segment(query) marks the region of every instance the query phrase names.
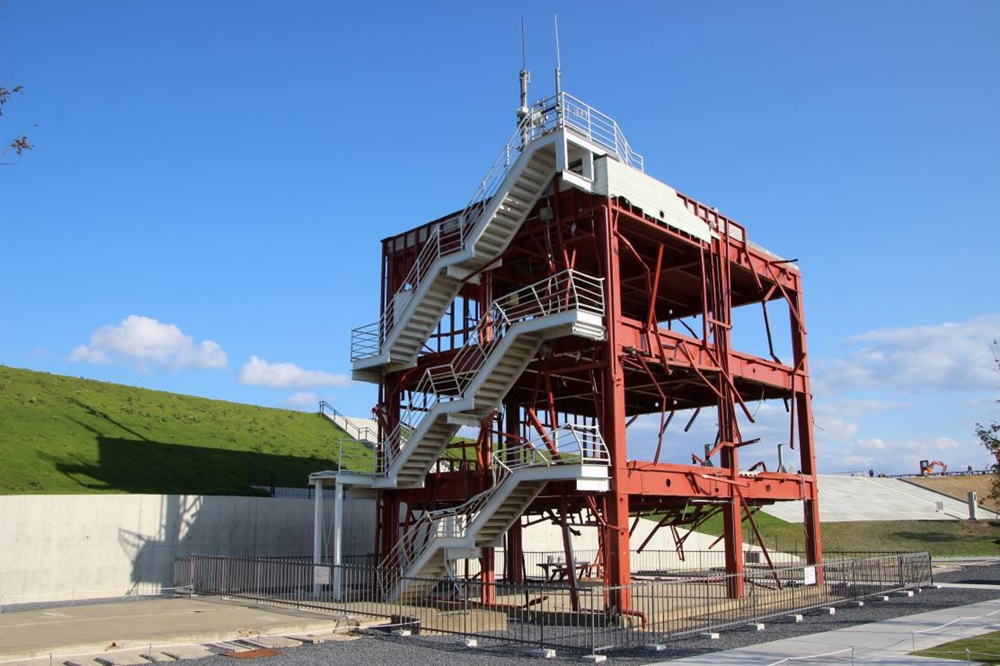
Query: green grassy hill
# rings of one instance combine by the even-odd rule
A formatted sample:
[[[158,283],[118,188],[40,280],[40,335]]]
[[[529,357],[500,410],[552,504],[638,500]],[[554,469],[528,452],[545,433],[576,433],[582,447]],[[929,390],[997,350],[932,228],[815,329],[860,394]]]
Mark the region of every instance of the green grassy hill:
[[[341,441],[345,439],[343,468],[371,471],[374,453],[318,414],[250,406],[0,366],[0,494],[123,493],[186,494],[250,494],[249,478],[284,486],[305,486],[310,472],[335,468]]]

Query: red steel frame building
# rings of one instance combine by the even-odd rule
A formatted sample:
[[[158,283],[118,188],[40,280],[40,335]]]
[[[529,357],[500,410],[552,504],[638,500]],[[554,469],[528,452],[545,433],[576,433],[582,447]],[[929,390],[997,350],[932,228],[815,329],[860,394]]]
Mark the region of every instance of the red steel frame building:
[[[459,505],[494,484],[489,462],[495,451],[569,423],[596,427],[607,449],[607,483],[596,491],[553,478],[506,530],[506,580],[521,581],[522,525],[540,518],[557,519],[566,540],[574,520],[597,527],[600,547],[599,567],[605,584],[618,587],[609,605],[629,609],[629,552],[645,545],[629,542],[635,519],[655,514],[659,526],[673,530],[678,550],[684,546],[679,528],[695,526],[721,512],[727,573],[743,572],[744,525],[757,532],[753,513],[761,504],[803,499],[806,558],[813,565],[822,560],[806,333],[801,276],[796,266],[753,244],[741,224],[641,173],[642,164],[612,120],[562,93],[522,113],[519,131],[508,146],[496,191],[478,192],[469,208],[382,241],[382,312],[375,351],[399,323],[403,293],[410,293],[436,269],[452,278],[454,297],[434,312],[432,326],[405,363],[357,351],[359,332],[355,332],[355,377],[379,382],[379,403],[375,411],[385,442],[400,430],[404,412],[419,407],[420,381],[458,358],[466,345],[484,343],[481,323],[493,304],[558,275],[586,275],[601,284],[604,332],[598,339],[568,335],[546,340],[512,379],[492,411],[478,413],[478,436],[455,443],[415,483],[383,485],[379,491],[376,555],[384,563],[424,512]],[[746,468],[753,445],[774,447],[775,442],[744,441],[739,422],[754,422],[752,405],[763,400],[781,401],[787,415],[787,435],[781,441],[797,451],[797,473]],[[521,207],[508,208],[515,220],[502,239],[456,269],[424,267],[460,250],[464,240],[449,241],[451,232],[472,227],[470,211],[498,197],[521,197]],[[719,426],[715,443],[691,455],[691,463],[665,462],[671,452],[673,415],[714,412]],[[770,358],[755,356],[732,347],[734,308],[761,307]],[[769,309],[785,308],[790,325],[791,359],[778,360],[771,338]],[[645,450],[656,448],[651,460],[631,459],[628,424],[640,415],[659,424],[658,430],[641,441]],[[477,551],[483,580],[495,580],[492,548]],[[742,577],[731,577],[729,595],[743,596]],[[535,191],[517,189],[530,172]],[[529,159],[528,171],[513,173]]]

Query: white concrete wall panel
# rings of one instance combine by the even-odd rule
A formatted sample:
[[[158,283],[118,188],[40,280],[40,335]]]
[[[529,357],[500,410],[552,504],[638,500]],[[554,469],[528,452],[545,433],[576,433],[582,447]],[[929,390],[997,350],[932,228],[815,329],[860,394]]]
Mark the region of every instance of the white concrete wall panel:
[[[0,496],[0,605],[64,599],[82,599],[119,596],[131,592],[152,594],[172,585],[174,558],[194,554],[241,556],[308,556],[312,551],[313,500],[303,499],[159,495],[83,495],[79,496]],[[360,499],[345,506],[344,553],[350,555],[370,553],[374,542],[374,501]],[[325,515],[333,517],[332,501],[326,501]]]

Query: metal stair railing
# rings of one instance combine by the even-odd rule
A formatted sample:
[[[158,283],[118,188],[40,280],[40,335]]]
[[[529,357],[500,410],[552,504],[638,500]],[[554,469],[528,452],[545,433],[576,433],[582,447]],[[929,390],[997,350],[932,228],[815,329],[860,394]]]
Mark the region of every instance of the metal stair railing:
[[[366,426],[360,427],[353,423],[351,420],[325,400],[321,400],[319,404],[319,410],[321,414],[328,415],[334,423],[340,427],[357,441],[366,442],[378,442],[377,432]],[[335,420],[338,416],[341,422]]]
[[[390,300],[379,321],[352,330],[352,362],[378,355],[392,328],[400,322],[395,321],[396,305],[422,284],[438,259],[464,249],[472,232],[477,226],[519,157],[532,142],[556,129],[567,128],[607,150],[619,161],[641,171],[644,167],[644,158],[632,149],[616,121],[566,92],[537,102],[520,122],[500,153],[483,178],[461,214],[435,226],[401,286]]]
[[[435,226],[399,290],[392,296],[379,321],[352,330],[352,361],[374,356],[381,352],[382,345],[395,324],[394,317],[397,301],[418,288],[439,258],[464,249],[470,233],[477,226],[492,200],[520,155],[524,150],[540,133],[530,114],[519,122],[517,127],[471,197],[463,212],[458,216]]]
[[[514,324],[550,315],[571,311],[582,311],[604,316],[604,301],[603,278],[596,278],[574,270],[567,270],[501,297],[493,302],[470,338],[450,363],[431,367],[426,370],[413,393],[410,402],[390,436],[380,444],[382,463],[381,472],[386,473],[410,444],[410,437],[419,427],[423,419],[439,404],[464,398],[466,390],[486,363],[495,347]]]
[[[535,467],[550,467],[562,465],[586,465],[609,466],[610,455],[597,426],[566,424],[530,440],[523,439],[515,445],[494,453],[490,459],[494,485],[459,506],[424,513],[409,529],[379,568],[379,578],[382,594],[387,598],[402,580],[406,572],[426,551],[437,538],[463,538],[469,536],[469,528],[494,496],[502,489],[504,484],[517,470]]]

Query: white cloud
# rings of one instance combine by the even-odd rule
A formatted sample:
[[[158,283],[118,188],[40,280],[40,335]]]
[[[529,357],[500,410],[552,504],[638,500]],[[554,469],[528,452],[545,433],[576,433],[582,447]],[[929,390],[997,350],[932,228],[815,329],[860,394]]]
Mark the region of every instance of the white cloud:
[[[102,364],[129,363],[146,372],[154,365],[176,370],[187,368],[223,368],[227,361],[226,354],[218,344],[209,340],[196,344],[191,337],[186,335],[175,325],[162,323],[152,318],[136,315],[128,315],[120,324],[103,326],[92,334],[88,345],[78,345],[70,355],[70,361]]]
[[[335,375],[321,371],[302,369],[291,363],[271,363],[252,355],[249,361],[244,365],[239,374],[239,382],[246,385],[264,386],[278,388],[311,388],[331,386],[349,386],[351,382],[350,378],[345,375]]]
[[[814,428],[817,441],[842,441],[849,440],[857,436],[859,429],[858,423],[839,417],[831,415],[822,418],[818,417],[814,418]]]
[[[296,392],[283,401],[285,405],[295,409],[305,409],[309,408],[316,409],[320,401],[319,395],[311,392]]]
[[[957,470],[970,465],[979,470],[990,463],[985,451],[972,440],[962,443],[944,435],[889,440],[878,437],[862,438],[833,445],[818,447],[819,469],[827,473],[853,471],[865,471],[869,469],[890,474],[907,473],[917,473],[920,459],[941,460]]]
[[[814,388],[817,395],[855,390],[892,389],[911,391],[934,390],[965,391],[996,389],[998,378],[990,344],[1000,336],[1000,315],[976,317],[964,323],[949,323],[879,330],[848,338],[846,345],[859,348],[846,357],[829,362],[818,361],[814,366]]]
[[[908,403],[886,401],[871,399],[841,399],[833,401],[814,400],[814,425],[817,442],[824,446],[831,442],[838,442],[852,440],[858,435],[859,429],[858,420],[868,414],[885,412],[911,407]]]

